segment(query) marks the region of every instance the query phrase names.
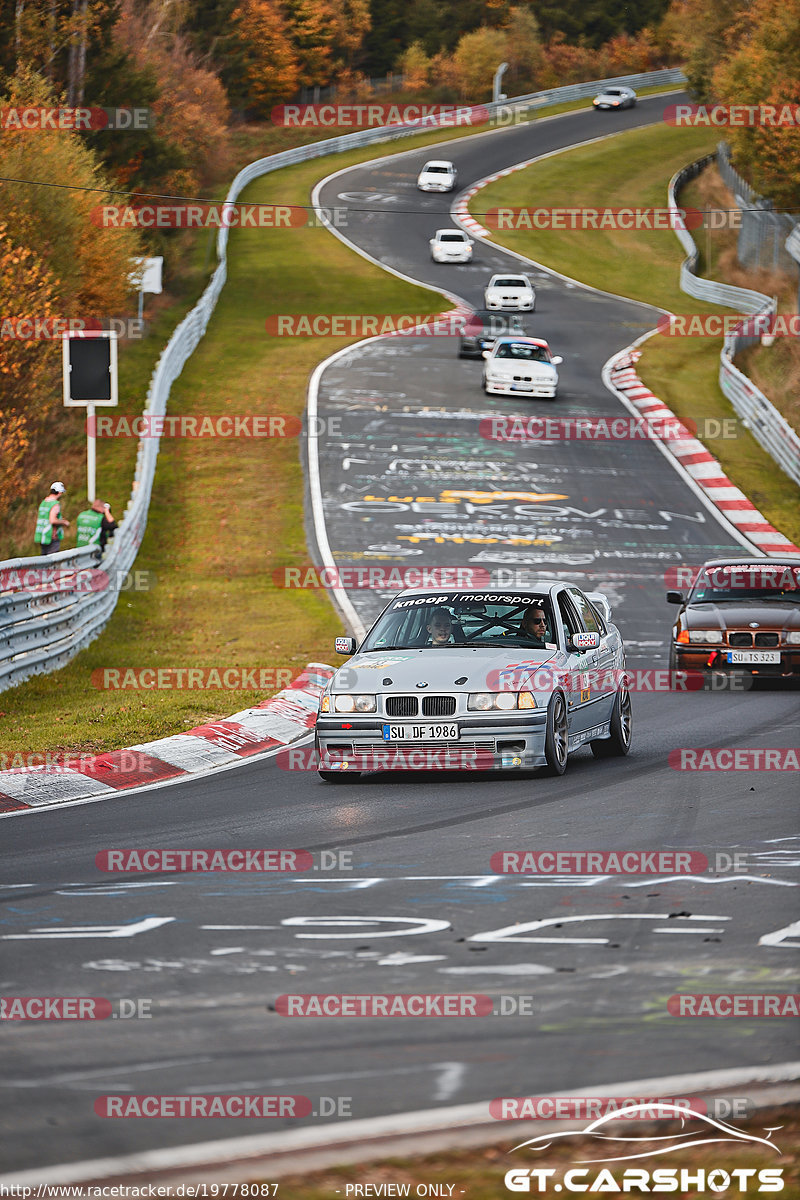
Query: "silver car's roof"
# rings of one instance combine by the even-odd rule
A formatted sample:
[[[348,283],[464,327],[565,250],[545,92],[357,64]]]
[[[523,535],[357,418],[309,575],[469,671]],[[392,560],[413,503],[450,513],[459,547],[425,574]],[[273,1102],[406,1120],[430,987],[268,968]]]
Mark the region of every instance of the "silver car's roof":
[[[398,592],[395,598],[425,595],[435,596],[440,593],[447,593],[454,596],[461,595],[467,595],[471,597],[481,595],[540,595],[544,592],[548,592],[556,587],[573,585],[554,578],[540,578],[521,586],[513,586],[499,585],[495,587],[488,587],[484,586],[472,588],[461,587],[457,588],[443,586],[439,588],[409,588]]]

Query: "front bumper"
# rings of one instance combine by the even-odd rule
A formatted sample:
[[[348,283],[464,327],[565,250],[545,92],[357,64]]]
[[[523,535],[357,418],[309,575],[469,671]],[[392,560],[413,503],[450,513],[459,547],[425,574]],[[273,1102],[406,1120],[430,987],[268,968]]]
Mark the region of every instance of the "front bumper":
[[[316,728],[320,770],[335,771],[423,770],[428,771],[445,770],[460,771],[528,769],[545,765],[544,747],[546,723],[546,710],[536,709],[513,717],[503,714],[495,718],[480,714],[447,719],[446,723],[458,726],[459,738],[452,741],[384,741],[381,728],[390,718],[344,721],[319,716]],[[420,721],[405,721],[392,718],[391,725],[410,727]]]
[[[737,663],[729,663],[726,658],[730,647],[694,646],[687,646],[683,643],[673,643],[673,652],[675,656],[677,669],[704,672],[718,672],[737,675],[748,674],[755,678],[792,679],[800,678],[800,647],[796,648],[779,647],[780,653],[780,662],[763,664]]]
[[[496,380],[486,378],[486,389],[490,394],[503,395],[528,396],[544,398],[555,398],[557,391],[557,382],[545,384],[534,383],[529,386],[514,381]]]
[[[534,311],[534,302],[529,300],[527,301],[502,300],[486,300],[485,307],[490,310],[505,311]]]
[[[462,251],[455,253],[449,253],[438,251],[432,251],[433,260],[440,263],[466,263],[471,261],[472,257],[472,253],[468,251]]]

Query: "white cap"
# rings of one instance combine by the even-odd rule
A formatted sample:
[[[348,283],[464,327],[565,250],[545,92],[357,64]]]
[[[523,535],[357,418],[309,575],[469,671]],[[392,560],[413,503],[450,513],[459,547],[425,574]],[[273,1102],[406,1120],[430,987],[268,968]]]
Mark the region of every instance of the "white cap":
[[[50,489],[51,493],[57,493],[59,494],[67,492],[66,491],[65,485],[61,482],[57,481],[52,484]]]

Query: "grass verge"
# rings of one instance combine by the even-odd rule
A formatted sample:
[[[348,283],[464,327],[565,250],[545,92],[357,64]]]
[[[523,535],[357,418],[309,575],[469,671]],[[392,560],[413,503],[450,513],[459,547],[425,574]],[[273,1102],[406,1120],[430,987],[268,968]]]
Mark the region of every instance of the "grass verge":
[[[618,207],[665,208],[667,181],[682,165],[714,149],[716,135],[700,129],[684,130],[666,126],[628,132],[614,139],[561,154],[493,183],[477,194],[469,208],[475,216],[494,207],[529,207],[533,192],[536,207]],[[680,244],[671,231],[643,233],[612,230],[569,232],[520,230],[498,233],[496,240],[524,255],[593,286],[681,313],[719,312],[719,308],[692,299],[679,289]],[[638,368],[642,380],[681,418],[698,422],[735,416],[717,383],[720,341],[703,338],[672,339],[656,335],[644,344]],[[738,423],[736,438],[705,438],[705,443],[720,462],[728,475],[776,527],[797,543],[800,538],[800,492],[776,466],[770,457]],[[693,193],[685,193],[680,199],[691,205]]]

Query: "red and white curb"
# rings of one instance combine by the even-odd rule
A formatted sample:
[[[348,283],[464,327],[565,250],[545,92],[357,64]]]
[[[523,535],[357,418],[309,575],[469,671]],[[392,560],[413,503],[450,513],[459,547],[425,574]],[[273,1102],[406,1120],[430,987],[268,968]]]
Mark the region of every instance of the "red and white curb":
[[[800,549],[770,524],[764,516],[726,475],[718,461],[697,438],[692,437],[687,428],[685,438],[663,440],[663,445],[720,513],[764,555],[800,554]],[[669,407],[651,392],[636,374],[633,364],[639,356],[639,351],[629,348],[607,363],[609,380],[615,389],[623,394],[648,423],[655,422],[662,428],[665,421],[673,425],[679,420]]]
[[[290,743],[306,736],[315,727],[319,698],[334,670],[326,664],[309,663],[287,689],[251,708],[173,736],[94,756],[79,757],[54,765],[29,766],[0,772],[0,813],[37,808],[88,798],[96,799],[122,791],[212,770]]]

